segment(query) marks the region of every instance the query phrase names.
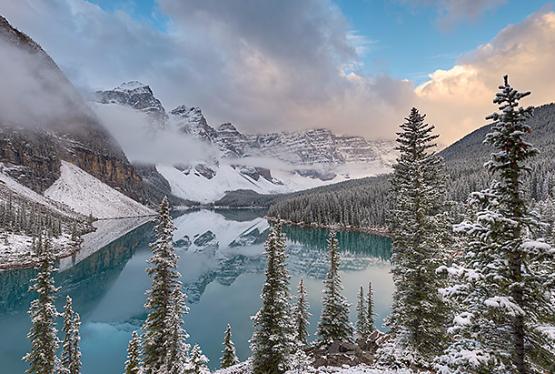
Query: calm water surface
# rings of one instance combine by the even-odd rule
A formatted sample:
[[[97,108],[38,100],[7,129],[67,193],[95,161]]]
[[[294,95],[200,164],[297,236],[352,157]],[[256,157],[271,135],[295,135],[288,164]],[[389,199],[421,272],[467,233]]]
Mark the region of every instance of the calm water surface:
[[[264,242],[269,225],[259,212],[241,211],[218,212],[201,210],[176,217],[175,246],[180,257],[179,268],[188,297],[190,311],[184,320],[190,343],[199,343],[214,370],[219,365],[224,329],[228,322],[232,324],[234,340],[239,357],[244,360],[249,354],[248,340],[252,333],[251,317],[259,309],[260,293],[264,280],[265,259],[263,255]],[[83,374],[116,374],[123,372],[127,343],[133,330],[139,329],[146,316],[144,308],[145,290],[149,288],[150,281],[145,272],[146,261],[150,255],[148,244],[152,239],[152,224],[146,224],[112,243],[76,265],[56,275],[56,284],[61,287],[56,300],[60,311],[67,294],[72,296],[75,309],[81,314],[81,326]],[[386,238],[359,233],[339,233],[339,239],[342,250],[340,271],[345,289],[344,294],[352,304],[350,320],[354,321],[356,297],[360,285],[367,286],[369,281],[373,282],[377,326],[383,329],[383,320],[390,310],[393,285],[389,271],[390,241]],[[30,347],[25,335],[30,326],[27,310],[32,297],[27,290],[33,271],[18,271],[0,272],[0,374],[24,373],[27,365],[20,359]],[[295,290],[300,279],[304,278],[312,315],[310,331],[314,335],[321,310],[322,281],[328,268],[326,253],[326,230],[286,227],[288,262],[292,286]]]

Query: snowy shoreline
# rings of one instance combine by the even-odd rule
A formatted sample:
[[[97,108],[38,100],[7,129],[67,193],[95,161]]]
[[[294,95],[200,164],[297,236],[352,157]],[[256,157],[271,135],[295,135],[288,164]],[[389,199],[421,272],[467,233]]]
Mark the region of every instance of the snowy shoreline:
[[[156,216],[152,215],[146,215],[144,216],[127,217],[104,219],[100,219],[94,222],[95,231],[83,235],[84,241],[79,249],[69,246],[65,247],[61,251],[57,253],[58,269],[60,271],[66,270],[89,257],[111,243],[152,220]],[[0,272],[14,270],[29,269],[35,267],[35,262],[29,258],[29,259],[18,262],[8,262],[0,263]]]

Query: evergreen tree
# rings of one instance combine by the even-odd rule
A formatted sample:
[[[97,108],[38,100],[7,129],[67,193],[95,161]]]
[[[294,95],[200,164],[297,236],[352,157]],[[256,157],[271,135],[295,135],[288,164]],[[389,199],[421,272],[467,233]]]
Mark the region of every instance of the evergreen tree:
[[[304,283],[303,279],[301,279],[298,286],[298,295],[297,302],[294,308],[293,313],[294,320],[295,326],[295,335],[296,341],[302,346],[307,345],[308,329],[310,315],[309,308],[307,300],[307,295],[306,291],[304,287]]]
[[[203,354],[199,346],[198,345],[194,345],[191,352],[188,364],[183,373],[188,374],[209,374],[210,372],[207,366],[208,360]]]
[[[26,371],[30,374],[53,374],[58,364],[56,354],[59,342],[56,333],[55,320],[57,313],[54,303],[55,294],[58,290],[54,285],[53,277],[54,265],[54,257],[52,253],[50,241],[47,238],[43,240],[42,234],[36,242],[35,252],[38,273],[30,290],[36,292],[38,297],[31,302],[29,313],[32,320],[32,326],[27,336],[31,341],[31,351],[23,358],[31,365]]]
[[[431,150],[436,146],[433,142],[438,137],[432,133],[434,127],[424,122],[425,116],[420,114],[417,109],[413,108],[398,134],[397,143],[400,154],[394,167],[391,198],[392,202],[389,223],[393,241],[392,256],[392,270],[395,287],[391,316],[388,321],[392,338],[380,353],[382,362],[394,363],[398,365],[412,364],[427,367],[437,353],[441,353],[446,340],[446,307],[438,291],[444,284],[444,280],[436,275],[436,269],[443,263],[449,234],[447,216],[442,210],[444,205],[445,183],[441,159]]]
[[[80,326],[80,318],[78,314],[74,312],[72,305],[72,298],[68,295],[66,299],[66,303],[63,314],[64,320],[64,338],[62,346],[63,348],[61,359],[61,369],[63,373],[70,374],[79,374],[81,367],[81,355],[79,346],[80,340],[79,328]]]
[[[525,199],[524,176],[530,170],[525,163],[539,151],[523,139],[531,130],[524,122],[532,113],[532,108],[522,108],[518,102],[530,92],[521,93],[512,88],[506,76],[494,100],[500,111],[487,117],[493,121],[493,130],[486,137],[486,142],[497,148],[486,167],[499,181],[493,181],[490,188],[471,195],[469,217],[455,228],[464,235],[466,249],[462,262],[442,269],[452,276],[453,284],[443,289],[443,293],[455,302],[456,314],[450,330],[454,338],[446,353],[438,359],[438,368],[445,373],[485,372],[490,373],[534,373],[553,372],[555,368],[555,342],[552,335],[555,330],[555,277],[554,272],[555,252],[551,246],[535,236],[542,224],[531,211]]]
[[[141,343],[140,338],[136,331],[133,331],[131,339],[128,345],[127,355],[127,359],[125,363],[125,369],[124,374],[140,374],[142,369],[141,355],[140,350]]]
[[[356,331],[360,339],[365,339],[367,336],[367,329],[368,325],[367,316],[367,308],[365,300],[364,291],[363,287],[361,285],[360,290],[358,297],[357,308],[357,312]]]
[[[274,374],[283,373],[289,368],[291,356],[297,348],[294,339],[294,330],[290,318],[289,293],[288,287],[289,277],[286,267],[285,241],[282,235],[281,224],[279,223],[274,225],[266,241],[266,254],[267,258],[266,279],[262,292],[262,307],[253,318],[254,324],[254,332],[250,342],[252,354],[252,369],[254,374]]]
[[[179,317],[175,315],[177,309],[182,300],[176,300],[176,295],[180,294],[181,286],[179,281],[180,273],[176,270],[177,262],[177,256],[173,247],[173,232],[175,228],[170,213],[169,201],[165,197],[161,202],[157,224],[155,229],[156,239],[150,246],[153,254],[149,261],[151,266],[147,271],[152,280],[152,287],[147,293],[147,300],[145,307],[148,311],[148,315],[143,327],[144,334],[143,338],[144,374],[153,374],[158,373],[164,368],[170,353],[171,341],[175,336],[175,324],[171,324]]]
[[[322,300],[323,307],[317,333],[320,342],[324,344],[329,344],[335,341],[352,341],[353,329],[349,321],[349,305],[341,293],[343,288],[338,270],[340,259],[338,251],[338,242],[335,232],[331,232],[328,239],[328,247],[330,263],[330,268],[324,281],[323,302]]]
[[[168,374],[181,374],[185,369],[187,362],[187,353],[190,347],[186,342],[188,336],[183,327],[183,316],[189,311],[185,303],[185,296],[181,289],[181,284],[179,281],[172,294],[170,314],[167,321],[169,334],[166,344],[167,346],[166,370]]]
[[[234,344],[232,340],[232,335],[231,326],[232,325],[228,324],[225,331],[224,338],[224,348],[222,357],[220,361],[221,368],[227,368],[237,364],[239,361],[237,357],[235,348]]]
[[[368,287],[367,301],[367,305],[366,322],[367,322],[366,331],[367,336],[368,336],[375,330],[374,323],[374,305],[373,296],[372,285],[370,281]]]

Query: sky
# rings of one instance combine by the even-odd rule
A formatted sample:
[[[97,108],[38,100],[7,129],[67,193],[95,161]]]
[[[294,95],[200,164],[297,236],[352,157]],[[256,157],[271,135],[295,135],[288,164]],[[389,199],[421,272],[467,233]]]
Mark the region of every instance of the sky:
[[[17,28],[27,33],[47,51],[73,83],[84,92],[112,88],[125,81],[136,80],[149,84],[168,110],[178,105],[200,106],[209,123],[215,126],[232,121],[241,131],[253,133],[321,127],[329,128],[341,134],[360,135],[373,139],[391,139],[412,106],[416,106],[436,128],[442,144],[449,144],[485,123],[484,117],[496,109],[491,100],[505,73],[517,89],[533,91],[526,104],[539,105],[555,101],[555,14],[551,2],[531,0],[254,0],[18,0],[0,0],[0,13]]]

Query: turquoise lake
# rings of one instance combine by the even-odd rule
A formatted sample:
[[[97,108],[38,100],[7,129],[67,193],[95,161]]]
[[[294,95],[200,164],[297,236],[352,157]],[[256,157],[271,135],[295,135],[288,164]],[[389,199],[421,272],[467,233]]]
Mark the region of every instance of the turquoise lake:
[[[218,368],[225,326],[230,322],[233,330],[233,337],[240,360],[249,356],[248,341],[252,333],[251,317],[259,308],[265,268],[264,243],[269,225],[258,211],[221,211],[199,210],[176,216],[174,241],[179,257],[179,266],[190,310],[183,320],[189,336],[189,343],[199,343],[213,370]],[[56,275],[56,285],[61,288],[57,295],[57,304],[60,312],[67,294],[72,296],[75,309],[81,315],[82,323],[81,327],[83,374],[117,374],[123,371],[127,345],[132,331],[139,329],[146,316],[144,308],[145,294],[151,283],[145,271],[146,261],[150,255],[148,244],[153,238],[153,223],[147,223],[123,236],[80,262]],[[341,249],[341,262],[340,271],[344,287],[344,294],[351,304],[351,321],[355,320],[356,296],[362,284],[366,289],[369,281],[373,285],[377,328],[384,330],[383,321],[390,311],[393,288],[390,267],[391,244],[389,238],[354,232],[342,232],[338,234]],[[24,373],[27,366],[21,359],[31,345],[25,338],[30,326],[27,310],[33,296],[27,291],[33,270],[0,271],[0,374]],[[287,238],[288,267],[291,277],[291,289],[295,292],[299,280],[303,277],[308,292],[311,316],[310,333],[314,335],[321,310],[322,281],[328,269],[326,246],[327,231],[323,229],[284,227]]]

